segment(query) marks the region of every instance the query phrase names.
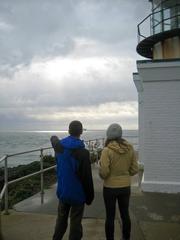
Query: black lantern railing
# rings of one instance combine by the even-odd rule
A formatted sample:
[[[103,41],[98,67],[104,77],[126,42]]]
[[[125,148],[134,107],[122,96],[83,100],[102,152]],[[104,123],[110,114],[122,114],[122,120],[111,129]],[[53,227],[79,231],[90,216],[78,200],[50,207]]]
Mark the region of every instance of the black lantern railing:
[[[138,43],[139,43],[146,38],[147,38],[156,34],[163,33],[161,32],[169,31],[180,28],[180,4],[176,4],[170,7],[160,9],[162,10],[157,11],[155,10],[140,22],[137,27],[138,29]],[[174,10],[174,14],[172,14],[173,10]]]

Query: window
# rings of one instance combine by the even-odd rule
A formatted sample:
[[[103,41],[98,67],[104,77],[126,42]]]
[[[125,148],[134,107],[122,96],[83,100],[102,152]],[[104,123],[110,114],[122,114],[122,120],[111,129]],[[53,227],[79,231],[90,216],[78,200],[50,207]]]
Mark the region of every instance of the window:
[[[163,1],[159,0],[153,0],[153,10],[157,11],[160,10],[161,10],[161,2]]]
[[[180,6],[178,5],[176,5],[172,7],[170,11],[171,13],[170,12],[171,16],[171,29],[177,28],[180,27],[180,15],[179,17],[180,13]]]
[[[152,17],[152,26],[153,34],[155,34],[159,33],[163,31],[167,31],[172,29],[179,28],[180,26],[180,0],[154,0],[153,3],[153,13],[154,13]]]
[[[171,29],[171,22],[170,15],[171,17],[170,13],[170,9],[164,9],[163,12],[163,17],[164,21],[163,25],[164,31],[167,31]]]
[[[156,34],[162,32],[162,11],[158,12],[153,15],[153,30],[154,34]]]

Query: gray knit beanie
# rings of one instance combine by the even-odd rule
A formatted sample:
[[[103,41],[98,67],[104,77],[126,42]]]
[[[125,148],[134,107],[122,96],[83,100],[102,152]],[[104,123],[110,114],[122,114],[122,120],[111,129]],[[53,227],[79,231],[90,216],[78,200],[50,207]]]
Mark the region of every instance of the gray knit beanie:
[[[112,140],[114,139],[118,139],[122,137],[122,129],[120,125],[116,123],[112,123],[114,124],[111,124],[108,128],[106,132],[107,138],[107,139]]]

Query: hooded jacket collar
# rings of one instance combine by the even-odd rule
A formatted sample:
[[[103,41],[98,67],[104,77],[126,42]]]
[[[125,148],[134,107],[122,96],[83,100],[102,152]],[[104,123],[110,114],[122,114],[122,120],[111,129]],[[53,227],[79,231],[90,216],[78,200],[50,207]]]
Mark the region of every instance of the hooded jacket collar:
[[[69,136],[65,138],[60,141],[62,146],[65,148],[70,149],[74,149],[85,148],[84,141],[75,137],[71,136]]]
[[[119,143],[115,141],[111,141],[108,145],[107,147],[112,150],[120,154],[124,154],[128,152],[130,149],[130,144],[126,141],[122,142],[124,143]]]

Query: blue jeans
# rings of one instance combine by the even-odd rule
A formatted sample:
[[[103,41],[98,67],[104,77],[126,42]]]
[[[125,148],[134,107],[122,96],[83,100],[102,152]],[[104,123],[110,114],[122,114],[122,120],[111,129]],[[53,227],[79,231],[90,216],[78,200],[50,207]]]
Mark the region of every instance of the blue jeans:
[[[118,205],[122,222],[122,231],[123,239],[127,240],[130,239],[131,223],[130,217],[129,214],[129,205],[130,191],[130,187],[118,188],[110,188],[104,187],[103,190],[103,194],[106,211],[105,231],[107,240],[114,240],[114,224],[116,205],[116,201],[118,201]]]
[[[63,237],[66,231],[68,224],[68,217],[70,212],[70,227],[69,240],[79,240],[81,239],[83,234],[81,221],[82,221],[83,214],[84,208],[84,204],[80,205],[70,205],[59,201],[58,212],[55,229],[53,237],[53,240],[61,240]]]

